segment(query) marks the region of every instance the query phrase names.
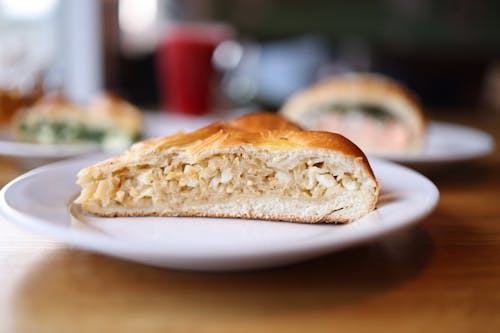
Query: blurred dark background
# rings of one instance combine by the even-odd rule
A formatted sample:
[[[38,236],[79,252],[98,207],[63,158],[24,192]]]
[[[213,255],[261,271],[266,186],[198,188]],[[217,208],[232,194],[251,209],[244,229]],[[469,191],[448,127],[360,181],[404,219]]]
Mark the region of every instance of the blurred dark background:
[[[500,48],[500,1],[488,0],[469,1],[465,0],[450,1],[412,0],[344,1],[223,0],[207,1],[164,1],[158,4],[167,12],[165,19],[171,18],[188,20],[219,21],[230,23],[238,31],[240,40],[252,41],[265,48],[302,37],[309,40],[312,45],[309,50],[321,54],[316,74],[309,77],[304,83],[328,74],[352,70],[381,72],[400,80],[418,93],[426,106],[437,109],[460,108],[497,107],[499,91],[491,93],[498,79],[498,63]],[[118,64],[106,79],[110,88],[118,90],[140,104],[155,104],[158,100],[155,77],[155,52],[151,51],[133,56],[120,53]],[[279,103],[271,98],[256,98],[252,102],[264,107],[277,107]]]
[[[367,71],[384,73],[399,80],[417,92],[426,107],[442,112],[451,109],[455,112],[477,110],[500,110],[500,1],[490,0],[433,1],[429,0],[330,1],[240,0],[141,0],[79,0],[64,2],[59,0],[19,1],[0,0],[0,65],[7,63],[2,57],[2,45],[12,45],[12,39],[29,40],[27,32],[30,28],[40,35],[29,47],[36,50],[45,44],[48,49],[45,61],[36,69],[44,74],[44,83],[49,86],[60,86],[85,99],[85,92],[100,89],[112,90],[145,108],[161,108],[160,81],[158,71],[158,46],[166,27],[173,22],[225,22],[234,28],[236,42],[221,50],[219,59],[222,81],[219,92],[226,108],[250,105],[261,108],[275,109],[294,91],[326,76],[353,71]],[[28,17],[30,3],[44,3],[52,8],[52,14]],[[25,16],[11,16],[18,3],[24,3]],[[79,82],[72,85],[67,73],[73,70]],[[87,78],[91,83],[82,85]],[[89,55],[78,57],[83,52]]]

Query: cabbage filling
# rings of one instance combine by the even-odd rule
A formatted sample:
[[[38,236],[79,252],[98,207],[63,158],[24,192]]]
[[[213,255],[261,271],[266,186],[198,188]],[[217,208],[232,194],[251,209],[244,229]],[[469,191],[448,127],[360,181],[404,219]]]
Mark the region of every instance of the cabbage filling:
[[[214,156],[200,160],[195,163],[187,163],[183,161],[175,161],[169,165],[159,166],[139,165],[132,168],[127,167],[114,171],[111,176],[101,179],[88,179],[77,202],[93,202],[102,206],[129,205],[146,207],[159,204],[165,207],[176,207],[188,201],[192,204],[225,200],[237,196],[242,197],[264,195],[302,199],[332,198],[344,191],[358,191],[362,186],[361,176],[339,170],[331,162],[318,159],[303,161],[293,166],[287,165],[272,165],[252,155],[239,153]]]

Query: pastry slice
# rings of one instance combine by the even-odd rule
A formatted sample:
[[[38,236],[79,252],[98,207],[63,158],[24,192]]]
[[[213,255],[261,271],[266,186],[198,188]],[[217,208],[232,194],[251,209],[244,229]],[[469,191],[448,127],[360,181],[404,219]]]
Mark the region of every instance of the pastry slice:
[[[135,144],[129,151],[122,155],[86,168],[79,172],[77,183],[83,188],[76,202],[84,211],[101,216],[192,216],[244,218],[315,223],[320,222],[348,222],[358,219],[374,209],[377,201],[379,186],[364,154],[352,143],[340,135],[324,132],[287,130],[248,131],[236,128],[233,121],[226,124],[216,123],[193,132],[153,139]]]
[[[110,150],[127,148],[139,138],[142,120],[141,112],[124,100],[114,96],[107,94],[99,97],[89,105],[78,105],[70,102],[61,96],[47,96],[31,107],[20,110],[15,116],[13,129],[15,139],[19,141],[49,144],[96,144]]]
[[[425,131],[425,125],[422,107],[414,94],[397,82],[384,76],[371,74],[352,74],[331,78],[297,93],[289,98],[280,111],[282,115],[295,122],[306,129],[330,131],[346,136],[367,153],[392,154],[418,152],[422,147]]]

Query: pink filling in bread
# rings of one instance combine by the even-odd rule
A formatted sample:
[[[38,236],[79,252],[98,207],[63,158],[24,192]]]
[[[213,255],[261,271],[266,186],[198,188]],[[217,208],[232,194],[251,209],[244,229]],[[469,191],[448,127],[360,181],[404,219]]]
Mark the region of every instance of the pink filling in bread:
[[[407,147],[411,139],[409,132],[402,123],[392,119],[387,119],[383,121],[359,115],[345,115],[332,112],[323,115],[319,118],[315,128],[321,130],[333,132],[341,134],[345,136],[355,143],[369,149],[371,148],[376,149],[384,148],[394,150],[402,150]]]

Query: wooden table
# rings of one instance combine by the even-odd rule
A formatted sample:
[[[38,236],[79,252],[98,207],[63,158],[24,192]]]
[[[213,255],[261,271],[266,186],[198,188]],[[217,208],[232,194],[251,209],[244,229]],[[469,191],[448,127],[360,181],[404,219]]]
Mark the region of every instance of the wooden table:
[[[365,332],[500,332],[500,151],[496,150],[495,154],[477,161],[424,171],[441,189],[441,200],[435,212],[418,226],[389,236],[372,243],[301,264],[283,268],[239,273],[206,273],[184,272],[148,267],[74,249],[29,233],[0,220],[0,332],[165,332],[170,331],[193,332],[310,332],[314,331]],[[445,116],[444,120],[460,122],[481,128],[495,135],[496,141],[500,142],[500,116],[492,115],[486,116]],[[12,162],[2,158],[0,168],[2,184],[21,172]]]

